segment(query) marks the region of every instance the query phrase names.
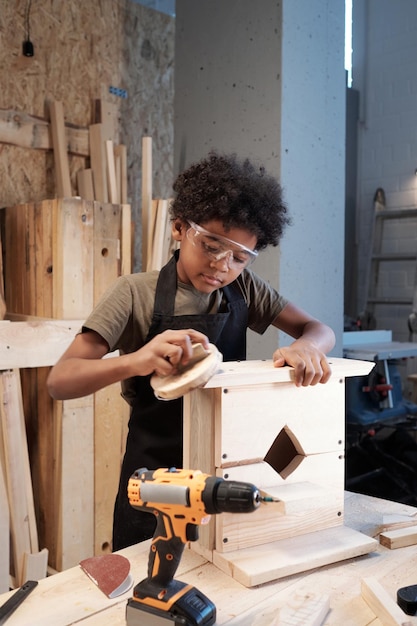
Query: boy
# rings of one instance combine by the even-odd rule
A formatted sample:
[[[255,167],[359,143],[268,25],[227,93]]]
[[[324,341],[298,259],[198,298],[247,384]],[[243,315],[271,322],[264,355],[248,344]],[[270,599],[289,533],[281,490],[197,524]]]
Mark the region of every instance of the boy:
[[[248,268],[264,247],[277,245],[289,220],[279,183],[261,168],[257,169],[247,160],[212,152],[209,156],[180,174],[174,184],[175,198],[171,207],[172,235],[181,247],[162,270],[120,277],[107,291],[72,343],[51,371],[48,380],[48,390],[54,399],[66,399],[87,395],[117,381],[121,381],[123,395],[131,407],[128,436],[115,508],[113,532],[113,551],[152,537],[155,526],[154,515],[133,510],[127,499],[127,482],[137,468],[182,467],[182,399],[165,402],[157,400],[149,383],[151,374],[170,375],[181,362],[184,366],[192,355],[192,343],[214,343],[223,355],[224,361],[246,359],[246,328],[262,333],[272,324],[296,339],[290,346],[277,349],[273,355],[274,366],[291,365],[295,371],[295,384],[304,386],[327,382],[331,373],[325,354],[334,346],[334,333],[330,328],[286,300]],[[119,349],[120,356],[103,360],[106,353]]]

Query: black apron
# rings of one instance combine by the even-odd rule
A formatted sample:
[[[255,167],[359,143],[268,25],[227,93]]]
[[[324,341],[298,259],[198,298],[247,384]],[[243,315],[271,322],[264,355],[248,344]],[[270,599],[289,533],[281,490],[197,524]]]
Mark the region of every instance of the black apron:
[[[168,401],[157,400],[150,384],[150,376],[136,377],[137,394],[131,412],[125,453],[122,466],[119,489],[115,504],[113,530],[113,551],[118,550],[152,537],[154,532],[156,523],[154,515],[135,510],[130,506],[127,496],[127,486],[129,478],[139,468],[156,469],[162,467],[175,467],[182,468],[182,440],[183,420],[182,415],[183,405],[182,398]],[[248,317],[247,305],[239,288],[234,282],[223,289],[227,305],[226,311],[215,314],[187,315],[175,316],[174,311],[177,282],[176,264],[178,257],[178,250],[175,255],[160,272],[156,288],[153,316],[146,342],[167,329],[173,330],[191,328],[206,334],[210,342],[216,345],[222,354],[224,361],[246,360],[246,336]]]

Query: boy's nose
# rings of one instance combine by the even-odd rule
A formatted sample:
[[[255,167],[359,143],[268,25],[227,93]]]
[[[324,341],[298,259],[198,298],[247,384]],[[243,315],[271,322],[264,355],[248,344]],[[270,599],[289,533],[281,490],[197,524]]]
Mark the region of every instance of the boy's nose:
[[[230,262],[233,257],[233,252],[229,250],[230,251],[225,251],[216,259],[212,259],[211,264],[213,266],[220,267],[222,271],[229,271],[230,267]]]

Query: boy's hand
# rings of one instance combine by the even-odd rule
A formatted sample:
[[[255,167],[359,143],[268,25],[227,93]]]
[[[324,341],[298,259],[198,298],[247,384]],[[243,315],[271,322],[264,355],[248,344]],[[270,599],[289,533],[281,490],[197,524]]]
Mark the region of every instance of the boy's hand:
[[[325,383],[330,379],[331,373],[331,368],[324,353],[318,350],[311,342],[299,339],[289,346],[280,348],[275,351],[273,355],[273,359],[274,367],[281,367],[288,365],[294,368],[295,386],[304,386],[315,385],[318,383]]]
[[[144,375],[144,368],[147,374],[155,373],[160,376],[166,376],[172,374],[180,365],[185,367],[193,355],[193,350],[192,345],[200,342],[207,351],[209,348],[209,341],[206,335],[191,329],[184,330],[167,330],[157,335],[136,353],[141,365],[141,375]]]

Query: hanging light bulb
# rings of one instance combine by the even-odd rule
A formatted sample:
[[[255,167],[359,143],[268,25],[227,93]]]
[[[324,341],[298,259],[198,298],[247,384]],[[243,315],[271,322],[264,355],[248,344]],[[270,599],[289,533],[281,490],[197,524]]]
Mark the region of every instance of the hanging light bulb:
[[[22,45],[22,51],[24,56],[30,57],[34,57],[34,48],[33,44],[30,39],[30,12],[32,0],[28,0],[26,10],[25,20],[26,34],[26,38]]]

